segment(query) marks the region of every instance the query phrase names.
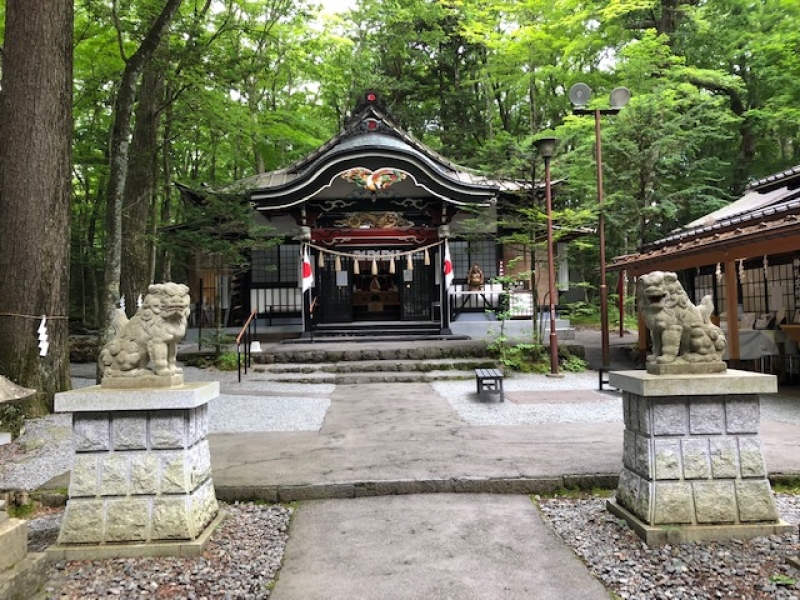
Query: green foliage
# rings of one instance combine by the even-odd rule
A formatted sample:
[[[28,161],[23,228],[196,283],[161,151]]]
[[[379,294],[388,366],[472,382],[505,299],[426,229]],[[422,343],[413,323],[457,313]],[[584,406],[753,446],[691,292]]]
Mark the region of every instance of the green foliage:
[[[790,587],[794,587],[798,581],[797,579],[784,574],[776,573],[769,577],[770,582],[778,585]]]
[[[0,404],[0,431],[11,432],[12,439],[17,438],[23,432],[25,419],[24,413],[21,408],[11,403]]]
[[[543,347],[539,344],[509,344],[505,341],[501,342],[495,340],[488,345],[489,353],[503,365],[509,369],[523,373],[536,372],[537,364],[541,361]]]
[[[565,91],[578,80],[589,84],[594,92],[591,106],[608,107],[608,91],[621,84],[632,89],[632,101],[618,115],[602,117],[607,257],[628,253],[736,197],[748,181],[800,163],[800,4],[789,0],[755,3],[739,0],[679,3],[674,11],[654,0],[616,2],[465,0],[449,2],[361,0],[353,11],[324,20],[315,19],[316,7],[306,2],[183,3],[156,58],[163,80],[158,155],[152,158],[156,184],[148,230],[188,222],[185,232],[160,236],[156,278],[169,272],[164,266],[185,264],[192,249],[207,248],[244,267],[244,249],[268,232],[245,226],[248,207],[240,190],[222,190],[218,186],[291,164],[335,134],[358,96],[367,88],[378,89],[401,126],[448,158],[496,177],[542,180],[542,163],[530,145],[537,133],[552,129],[562,141],[552,169],[555,180],[566,180],[553,197],[554,219],[564,229],[596,225],[598,215],[594,118],[574,115]],[[150,0],[116,3],[116,20],[110,2],[79,0],[75,3],[72,258],[72,312],[89,321],[102,281],[108,148],[115,96],[125,64],[160,7]],[[521,195],[502,222],[513,230],[499,240],[529,250],[542,243],[545,220],[541,199]],[[589,236],[571,243],[570,264],[591,284],[586,299],[593,302],[598,285],[596,237]],[[181,206],[172,181],[210,190],[202,206]]]
[[[35,502],[30,501],[20,505],[11,505],[6,508],[10,517],[18,519],[28,520],[34,515],[36,508]]]
[[[218,326],[202,333],[200,346],[205,347],[214,347],[215,355],[218,358],[226,351],[233,347],[237,337],[227,333],[221,326]]]
[[[214,364],[220,371],[234,371],[238,369],[238,360],[237,353],[233,352],[226,352],[219,355],[216,359]]]
[[[566,352],[565,355],[559,355],[559,368],[564,371],[577,373],[584,372],[587,367],[586,361],[580,357]]]

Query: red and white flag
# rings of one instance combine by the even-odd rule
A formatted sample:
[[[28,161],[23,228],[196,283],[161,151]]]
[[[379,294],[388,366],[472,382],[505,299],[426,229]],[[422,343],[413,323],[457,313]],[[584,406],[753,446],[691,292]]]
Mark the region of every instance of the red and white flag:
[[[304,252],[302,257],[301,284],[301,289],[303,293],[312,287],[314,283],[313,269],[310,261],[308,245],[304,246]]]
[[[449,289],[453,282],[454,276],[453,268],[449,250],[449,246],[447,241],[445,239],[444,252],[444,266],[443,264],[445,289]]]

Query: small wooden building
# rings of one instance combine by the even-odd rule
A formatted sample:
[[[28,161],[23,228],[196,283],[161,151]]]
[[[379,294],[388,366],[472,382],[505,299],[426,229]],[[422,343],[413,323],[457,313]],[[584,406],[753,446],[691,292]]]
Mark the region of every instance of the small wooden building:
[[[721,328],[727,329],[728,357],[733,360],[753,360],[795,356],[796,346],[780,326],[800,323],[800,185],[800,165],[751,183],[740,199],[689,224],[668,236],[649,245],[640,253],[616,257],[608,269],[623,271],[630,278],[655,270],[678,271],[684,287],[696,303],[707,294],[712,294]],[[646,342],[644,327],[640,327],[640,347],[644,349]],[[760,360],[762,367],[768,361]]]

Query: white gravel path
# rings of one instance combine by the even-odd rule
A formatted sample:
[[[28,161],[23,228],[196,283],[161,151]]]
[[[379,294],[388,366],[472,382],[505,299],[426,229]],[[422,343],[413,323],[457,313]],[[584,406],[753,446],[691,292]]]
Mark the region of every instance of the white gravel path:
[[[332,384],[297,384],[260,381],[254,378],[237,383],[237,373],[210,369],[184,368],[185,381],[220,381],[222,394],[209,403],[210,433],[309,431],[318,431],[330,406],[329,396],[336,387]],[[73,452],[71,433],[71,414],[60,413],[26,421],[26,432],[11,444],[0,447],[0,489],[35,490],[53,478],[72,468]],[[73,390],[95,385],[93,365],[79,365],[73,371]],[[253,392],[244,395],[240,392]]]
[[[326,398],[279,397],[222,394],[209,403],[209,433],[312,431],[319,431],[330,404],[330,400]]]
[[[596,400],[590,403],[516,404],[507,400],[503,402],[482,402],[477,399],[474,381],[442,381],[432,383],[433,389],[448,402],[461,419],[473,426],[518,425],[557,423],[612,422],[622,420],[621,395],[616,391],[596,392]],[[553,378],[540,374],[517,374],[504,379],[504,393],[514,392],[580,391],[584,393],[598,390],[598,374],[592,370],[581,373],[565,373],[563,378]]]

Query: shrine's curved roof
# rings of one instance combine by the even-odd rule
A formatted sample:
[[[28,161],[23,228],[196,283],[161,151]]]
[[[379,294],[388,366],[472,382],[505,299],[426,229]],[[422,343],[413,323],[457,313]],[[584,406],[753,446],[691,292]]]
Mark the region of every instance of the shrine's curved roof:
[[[255,175],[221,187],[195,191],[183,185],[177,185],[185,195],[200,197],[204,192],[240,196],[252,202],[257,210],[268,212],[283,210],[313,200],[341,198],[370,191],[375,195],[389,195],[411,198],[434,197],[456,205],[487,206],[493,204],[499,194],[530,188],[530,182],[511,180],[494,180],[474,170],[456,165],[420,142],[399,127],[373,94],[367,93],[339,133],[313,152],[285,168]],[[380,174],[386,174],[388,184],[380,185]]]

